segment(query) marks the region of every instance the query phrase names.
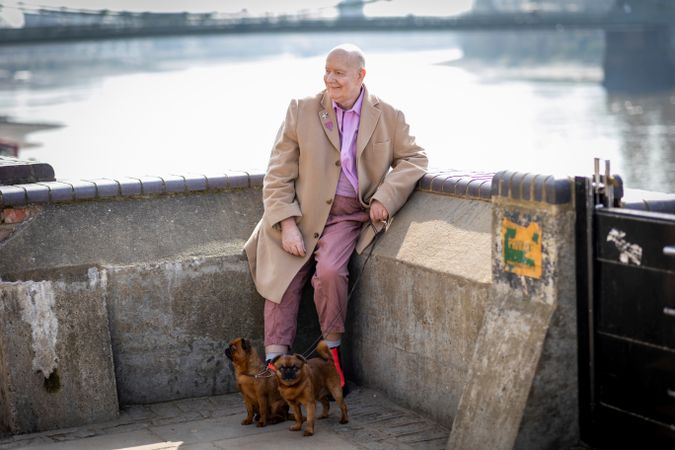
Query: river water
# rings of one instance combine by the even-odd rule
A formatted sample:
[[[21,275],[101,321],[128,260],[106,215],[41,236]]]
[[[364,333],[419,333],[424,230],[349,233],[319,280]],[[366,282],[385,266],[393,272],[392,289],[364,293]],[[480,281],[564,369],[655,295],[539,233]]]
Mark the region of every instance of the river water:
[[[0,115],[19,121],[59,123],[62,127],[30,135],[30,141],[40,145],[22,149],[20,156],[50,163],[61,180],[180,173],[217,173],[229,169],[265,169],[274,137],[291,98],[315,94],[322,89],[323,56],[334,45],[347,40],[361,46],[368,54],[366,83],[371,91],[403,111],[419,144],[427,150],[431,167],[475,171],[513,170],[556,175],[591,175],[594,156],[612,160],[612,172],[621,174],[627,187],[675,193],[675,91],[644,95],[609,95],[600,84],[600,65],[569,61],[508,68],[485,60],[468,62],[462,56],[460,36],[444,32],[384,33],[288,34],[154,38],[0,47]]]

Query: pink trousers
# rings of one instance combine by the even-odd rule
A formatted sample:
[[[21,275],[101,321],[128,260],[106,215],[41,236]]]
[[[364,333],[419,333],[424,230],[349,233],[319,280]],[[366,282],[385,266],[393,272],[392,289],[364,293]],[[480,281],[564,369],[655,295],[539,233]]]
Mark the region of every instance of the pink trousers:
[[[264,309],[265,345],[292,345],[296,335],[297,325],[297,316],[303,289],[310,276],[314,292],[314,300],[322,332],[324,336],[330,333],[343,333],[347,310],[348,280],[348,264],[363,223],[370,219],[367,211],[363,209],[358,199],[336,195],[325,227],[312,256],[296,275],[285,292],[279,304],[266,299]]]

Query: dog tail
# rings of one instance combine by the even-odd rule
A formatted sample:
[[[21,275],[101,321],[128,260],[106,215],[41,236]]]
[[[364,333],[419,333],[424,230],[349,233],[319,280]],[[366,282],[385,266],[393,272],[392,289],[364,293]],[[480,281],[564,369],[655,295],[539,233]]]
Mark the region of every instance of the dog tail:
[[[319,356],[323,359],[327,361],[333,361],[333,359],[332,354],[328,346],[324,340],[320,341],[316,348],[316,351]]]

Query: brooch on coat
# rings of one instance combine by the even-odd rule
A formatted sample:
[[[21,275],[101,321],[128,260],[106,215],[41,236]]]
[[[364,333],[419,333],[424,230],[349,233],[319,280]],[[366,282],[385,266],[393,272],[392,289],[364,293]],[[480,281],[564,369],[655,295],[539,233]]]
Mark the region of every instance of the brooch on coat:
[[[320,114],[321,119],[324,121],[324,126],[330,131],[332,131],[333,127],[333,123],[331,120],[327,120],[329,116],[327,112],[326,113],[325,111]]]

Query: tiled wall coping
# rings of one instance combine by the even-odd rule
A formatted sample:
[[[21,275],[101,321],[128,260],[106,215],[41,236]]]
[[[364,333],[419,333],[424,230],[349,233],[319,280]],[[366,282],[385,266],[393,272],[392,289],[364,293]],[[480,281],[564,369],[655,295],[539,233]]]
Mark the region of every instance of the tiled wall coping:
[[[85,180],[62,180],[24,184],[6,185],[0,185],[0,206],[23,206],[29,204],[117,198],[183,193],[214,190],[236,189],[262,186],[263,174],[258,172],[236,171],[227,171],[222,173],[212,174],[196,174],[132,177],[125,177],[116,179],[104,178]]]
[[[517,200],[540,202],[551,204],[565,204],[571,202],[572,196],[572,181],[568,178],[556,178],[553,176],[511,171],[500,171],[495,174],[492,183],[492,196],[504,197]]]
[[[264,175],[261,171],[227,171],[222,173],[129,177],[115,179],[107,178],[84,180],[62,180],[10,185],[0,185],[0,206],[21,206],[32,204],[145,196],[257,187],[261,187]],[[431,170],[418,183],[417,189],[421,191],[475,200],[490,201],[494,195],[522,200],[561,204],[571,202],[571,183],[569,179],[521,172],[503,171],[495,173],[451,170]]]
[[[418,190],[427,192],[478,200],[491,201],[491,186],[494,173],[451,170],[431,170],[418,182]]]

